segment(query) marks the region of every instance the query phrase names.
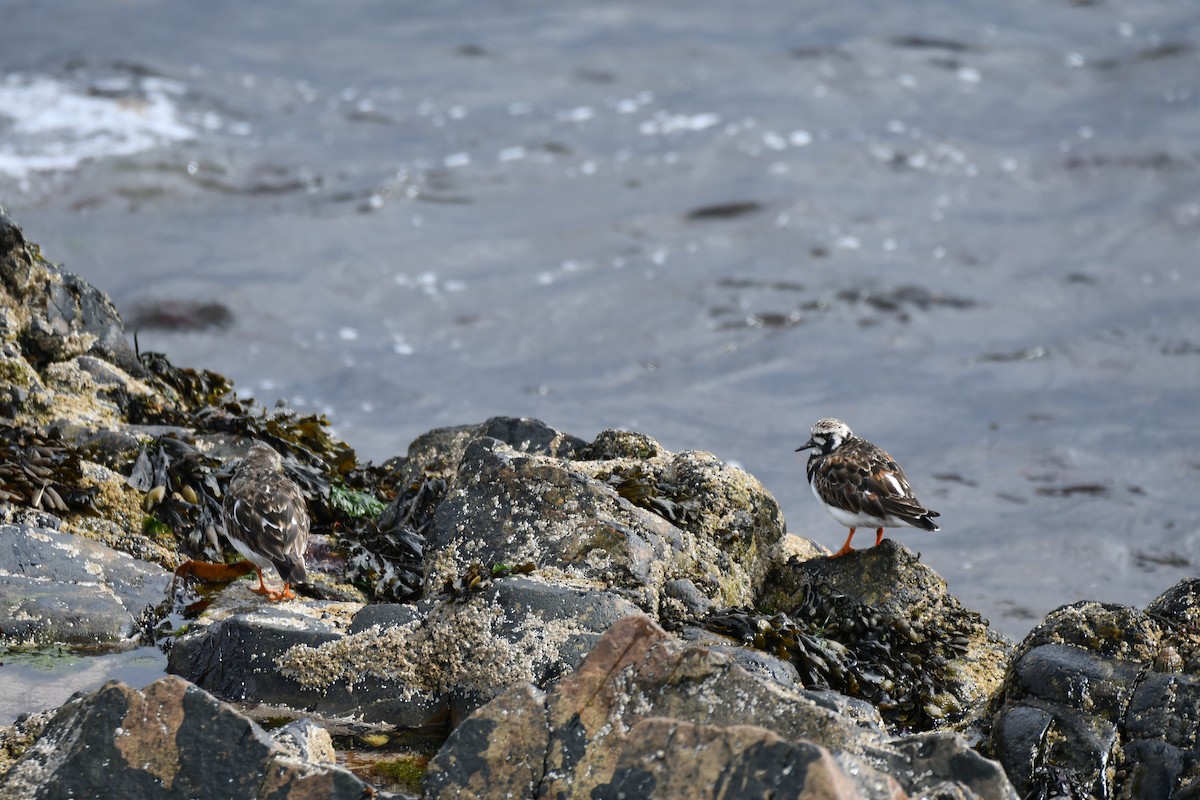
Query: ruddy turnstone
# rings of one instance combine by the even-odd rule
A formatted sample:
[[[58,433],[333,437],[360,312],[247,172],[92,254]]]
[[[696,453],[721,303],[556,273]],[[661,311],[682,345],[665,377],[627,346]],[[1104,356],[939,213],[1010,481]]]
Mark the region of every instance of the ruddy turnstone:
[[[283,473],[281,456],[267,444],[255,443],[233,473],[224,501],[227,534],[234,547],[253,565],[259,580],[259,587],[253,590],[271,600],[295,598],[290,585],[303,583],[306,578],[304,555],[308,540],[310,521],[303,495],[298,485]],[[285,583],[282,592],[275,592],[265,586],[262,570],[274,566]]]
[[[810,439],[795,452],[816,448],[808,460],[806,470],[809,483],[816,498],[835,520],[849,528],[850,532],[842,548],[830,557],[837,558],[851,551],[851,541],[858,526],[876,528],[876,546],[882,541],[884,528],[903,526],[935,531],[940,529],[932,520],[938,513],[927,509],[915,498],[901,468],[888,453],[870,442],[854,435],[848,425],[836,419],[824,418],[812,425]]]

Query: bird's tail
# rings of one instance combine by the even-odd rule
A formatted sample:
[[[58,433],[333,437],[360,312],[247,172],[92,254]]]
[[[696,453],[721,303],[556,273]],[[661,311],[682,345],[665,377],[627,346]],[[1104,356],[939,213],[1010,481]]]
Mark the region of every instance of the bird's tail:
[[[923,512],[912,517],[908,520],[914,527],[933,532],[940,531],[939,526],[931,519],[941,515],[937,512],[928,510],[924,510]]]
[[[291,557],[284,559],[276,560],[272,562],[279,572],[282,579],[287,583],[291,585],[299,585],[306,582],[306,569],[303,560]]]

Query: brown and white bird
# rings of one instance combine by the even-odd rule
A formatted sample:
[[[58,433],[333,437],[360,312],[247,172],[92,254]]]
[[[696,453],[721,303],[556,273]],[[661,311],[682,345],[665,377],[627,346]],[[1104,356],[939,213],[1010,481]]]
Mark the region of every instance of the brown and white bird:
[[[310,520],[300,487],[283,473],[281,456],[267,444],[255,443],[233,472],[224,501],[227,535],[234,546],[254,567],[259,579],[259,588],[252,590],[272,600],[295,598],[290,586],[305,582],[306,576],[304,555],[309,535]],[[282,592],[273,591],[264,586],[263,569],[276,568],[284,583]]]
[[[806,473],[814,495],[833,518],[851,530],[841,549],[830,557],[836,558],[852,551],[851,541],[858,526],[876,528],[876,546],[882,541],[884,528],[903,526],[938,532],[939,528],[931,519],[940,515],[924,507],[915,497],[901,468],[889,454],[867,440],[857,437],[843,421],[825,417],[812,426],[810,439],[795,452],[816,448],[807,461]]]

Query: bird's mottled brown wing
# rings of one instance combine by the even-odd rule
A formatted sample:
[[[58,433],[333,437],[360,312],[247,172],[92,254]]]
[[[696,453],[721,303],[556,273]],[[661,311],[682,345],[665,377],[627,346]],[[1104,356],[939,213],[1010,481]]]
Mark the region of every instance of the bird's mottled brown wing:
[[[938,516],[937,512],[929,511],[916,499],[900,466],[884,451],[866,440],[855,438],[844,443],[841,447],[810,465],[810,477],[825,502],[852,513],[869,515],[880,519],[897,518],[933,531],[937,527],[927,518]]]
[[[303,496],[298,486],[283,474],[273,470],[257,469],[247,463],[235,474],[225,499],[225,509],[230,536],[238,539],[246,546],[274,566],[288,584],[302,583],[307,577],[303,557],[309,535],[309,518]]]

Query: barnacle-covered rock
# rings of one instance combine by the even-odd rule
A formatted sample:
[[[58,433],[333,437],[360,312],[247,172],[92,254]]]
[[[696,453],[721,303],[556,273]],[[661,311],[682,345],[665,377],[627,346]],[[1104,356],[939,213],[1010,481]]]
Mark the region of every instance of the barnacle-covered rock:
[[[1200,762],[1194,755],[1200,733],[1200,580],[1189,578],[1167,591],[1144,610],[1094,602],[1079,602],[1055,610],[1025,638],[1009,666],[1002,691],[995,698],[989,743],[991,753],[1002,762],[1023,797],[1065,796],[1145,799],[1176,796],[1200,785]]]
[[[345,633],[353,616],[362,606],[357,603],[313,600],[266,605],[251,591],[249,581],[237,581],[221,592],[207,608],[174,643],[169,656],[168,671],[188,679],[222,699],[241,702],[277,704],[294,708],[311,708],[319,699],[318,694],[309,690],[300,682],[280,672],[278,662],[282,655],[297,644],[316,645],[337,639]]]
[[[924,731],[948,724],[973,725],[983,703],[1000,684],[1011,644],[948,593],[945,581],[894,540],[885,540],[881,545],[836,559],[791,560],[778,564],[768,573],[758,605],[776,610],[772,616],[744,611],[719,613],[709,619],[708,626],[750,645],[792,660],[807,686],[826,687],[871,702],[897,730]]]
[[[39,366],[89,353],[132,373],[138,372],[137,361],[125,338],[116,309],[104,294],[73,274],[64,271],[43,259],[38,246],[27,241],[17,225],[0,209],[0,304],[10,311],[3,333],[4,340],[19,340],[27,359]]]
[[[572,440],[545,430],[539,439],[520,439],[516,446],[484,435],[467,441],[444,499],[437,508],[427,544],[426,590],[436,589],[474,563],[533,563],[545,575],[585,581],[627,593],[641,608],[667,622],[689,617],[689,602],[666,590],[669,583],[688,580],[702,600],[725,606],[749,603],[784,527],[775,499],[751,476],[699,451],[671,454],[643,435],[606,431],[591,445],[580,447]],[[490,421],[487,428],[510,437],[515,425]],[[434,463],[445,463],[427,452],[424,457]]]
[[[448,715],[461,717],[517,681],[544,685],[577,665],[613,622],[637,610],[633,604],[613,594],[584,586],[571,587],[517,574],[510,568],[506,577],[493,577],[465,592],[415,604],[339,604],[308,600],[264,607],[240,582],[224,590],[171,649],[169,669],[225,699],[276,704],[329,716],[353,716],[360,719],[415,727]]]

